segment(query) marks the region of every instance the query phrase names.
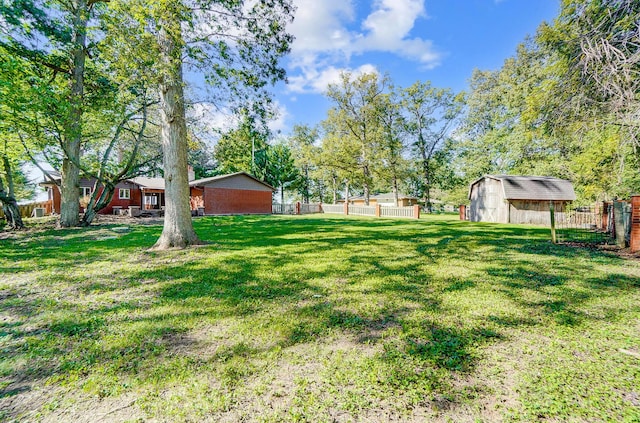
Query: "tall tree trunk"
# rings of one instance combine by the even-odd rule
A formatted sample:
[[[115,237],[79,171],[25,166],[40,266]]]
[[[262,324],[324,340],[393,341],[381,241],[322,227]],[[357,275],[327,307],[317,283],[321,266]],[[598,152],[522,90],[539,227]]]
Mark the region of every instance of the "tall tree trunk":
[[[7,220],[7,223],[11,229],[20,229],[24,227],[19,208],[14,195],[14,190],[11,166],[8,157],[3,155],[3,165],[7,180],[7,187],[6,189],[1,177],[0,180],[0,201],[2,204],[3,211]]]
[[[370,201],[370,185],[369,187],[370,174],[368,165],[365,165],[363,168],[364,183],[363,181],[364,199],[365,205],[368,206]]]
[[[104,184],[101,190],[98,190],[98,183],[96,182],[93,192],[82,219],[79,226],[90,226],[99,211],[106,207],[111,201],[115,192],[115,186],[111,184]]]
[[[430,194],[431,182],[431,171],[429,161],[425,160],[423,163],[423,174],[425,186],[424,197],[425,204],[427,212],[430,213],[432,212],[432,207]]]
[[[304,166],[304,184],[303,201],[305,204],[309,204],[310,196],[309,189],[310,185],[309,170],[308,166]]]
[[[398,184],[398,179],[394,172],[392,183],[392,188],[394,200],[394,206],[398,208],[399,203]]]
[[[418,146],[422,160],[423,181],[425,190],[424,193],[424,201],[427,212],[431,214],[431,200],[430,196],[431,180],[431,172],[429,160],[429,156],[427,153],[427,145],[421,133],[419,139]]]
[[[281,183],[280,186],[280,190],[281,202],[283,210],[284,213],[285,201],[284,184],[285,183]]]
[[[332,175],[332,197],[333,195],[332,201],[333,199],[332,204],[337,204],[337,177],[334,173],[334,175]]]
[[[349,204],[349,190],[350,192],[349,186],[349,182],[347,179],[345,182],[345,203]]]
[[[200,243],[193,227],[190,207],[187,156],[187,131],[185,117],[181,52],[181,46],[182,38],[179,20],[160,19],[159,24],[158,43],[160,50],[161,61],[164,67],[160,83],[160,91],[161,137],[163,148],[165,191],[165,212],[163,232],[153,248],[159,250],[171,248],[182,248]]]
[[[75,4],[73,28],[74,28],[72,57],[73,62],[69,113],[64,142],[64,157],[62,165],[61,180],[61,205],[59,226],[64,227],[76,226],[79,221],[79,170],[77,164],[80,160],[81,150],[83,105],[84,99],[84,79],[86,52],[86,32],[89,13],[87,0],[77,0]]]

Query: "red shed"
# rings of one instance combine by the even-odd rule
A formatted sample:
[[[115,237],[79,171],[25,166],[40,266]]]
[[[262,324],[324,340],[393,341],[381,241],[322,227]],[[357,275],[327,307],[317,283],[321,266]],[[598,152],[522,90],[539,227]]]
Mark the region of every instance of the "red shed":
[[[190,181],[192,207],[203,207],[205,215],[224,214],[271,214],[272,208],[272,195],[275,189],[271,186],[244,172],[240,172],[232,174],[224,175]]]

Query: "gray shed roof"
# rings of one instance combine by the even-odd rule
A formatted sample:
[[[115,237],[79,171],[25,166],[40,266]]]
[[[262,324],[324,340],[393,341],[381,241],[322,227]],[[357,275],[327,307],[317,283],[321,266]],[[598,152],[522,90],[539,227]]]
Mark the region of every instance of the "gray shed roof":
[[[487,175],[472,183],[470,189],[478,182],[485,178],[489,178],[501,181],[506,200],[515,200],[574,201],[576,197],[571,181],[552,177],[540,176],[523,176],[501,175]]]

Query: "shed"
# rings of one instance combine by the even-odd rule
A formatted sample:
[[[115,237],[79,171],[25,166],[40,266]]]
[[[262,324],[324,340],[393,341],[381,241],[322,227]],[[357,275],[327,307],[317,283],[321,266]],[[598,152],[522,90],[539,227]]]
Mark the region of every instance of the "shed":
[[[543,176],[485,175],[470,184],[468,199],[470,200],[469,219],[476,222],[515,223],[548,225],[550,221],[550,204],[553,203],[556,211],[565,211],[566,205],[576,199],[574,190],[570,181],[553,177]]]
[[[271,186],[244,172],[216,176],[195,180],[190,182],[192,209],[203,207],[205,215],[228,214],[270,214],[272,210],[272,195],[275,189]]]

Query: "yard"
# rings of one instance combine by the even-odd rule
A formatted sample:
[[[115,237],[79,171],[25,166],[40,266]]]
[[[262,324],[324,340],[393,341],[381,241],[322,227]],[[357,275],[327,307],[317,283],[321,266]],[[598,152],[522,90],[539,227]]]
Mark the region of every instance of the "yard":
[[[545,228],[461,222],[450,216],[431,216],[415,221],[315,215],[311,216],[208,217],[195,220],[196,232],[209,244],[185,251],[147,252],[159,235],[162,226],[106,225],[67,230],[37,229],[0,238],[0,421],[157,421],[264,422],[297,421],[321,422],[524,421],[640,421],[640,262],[593,250],[551,245]]]

